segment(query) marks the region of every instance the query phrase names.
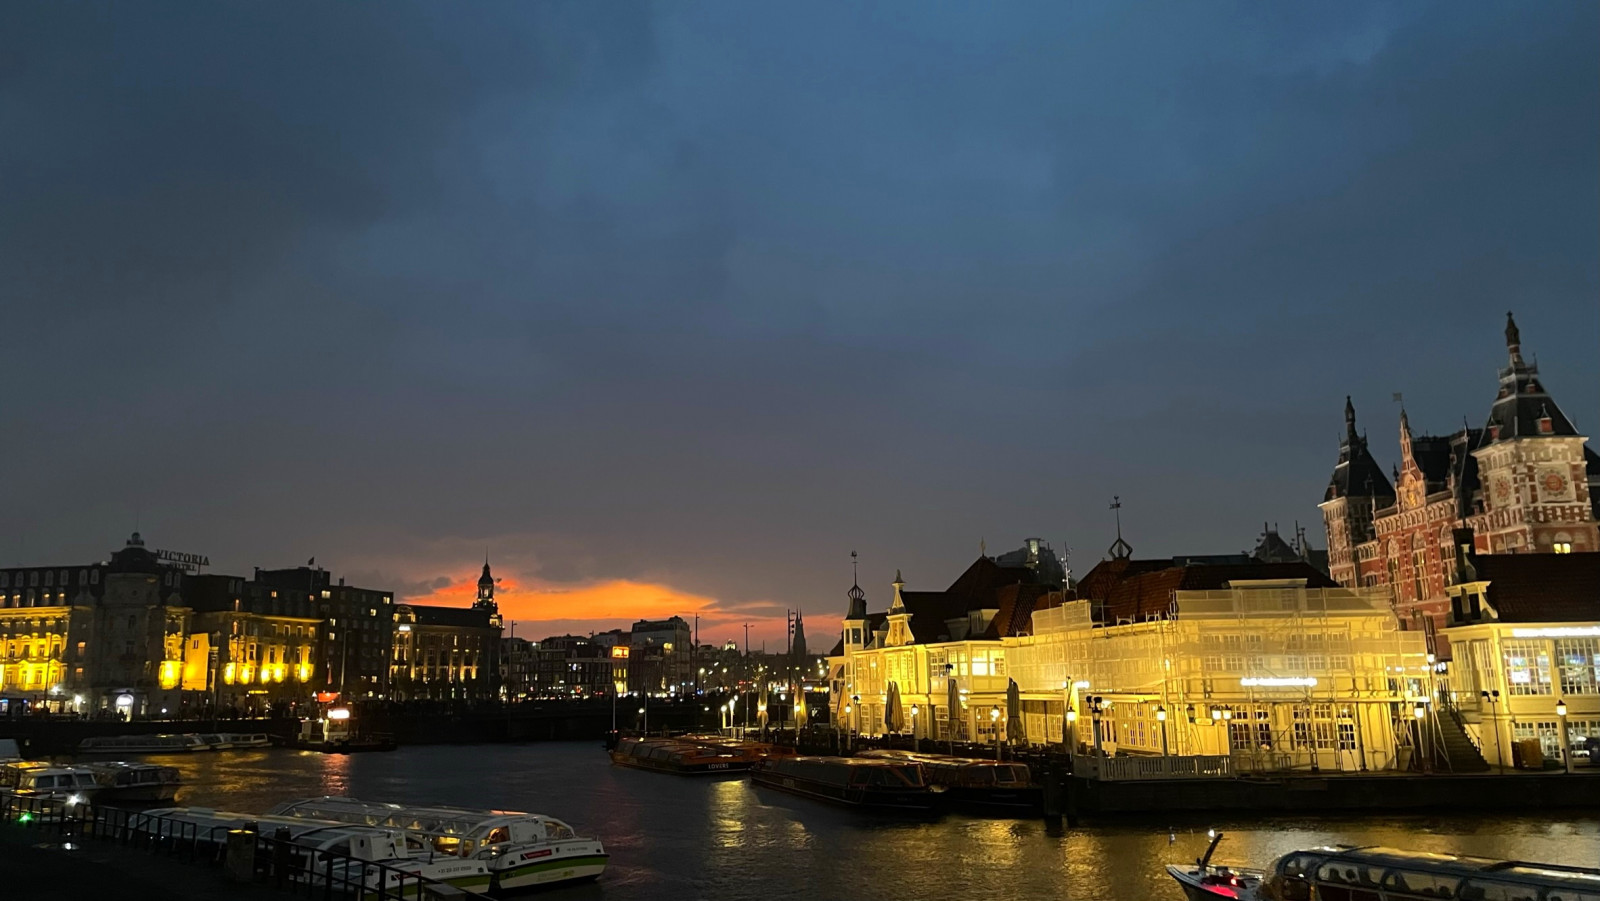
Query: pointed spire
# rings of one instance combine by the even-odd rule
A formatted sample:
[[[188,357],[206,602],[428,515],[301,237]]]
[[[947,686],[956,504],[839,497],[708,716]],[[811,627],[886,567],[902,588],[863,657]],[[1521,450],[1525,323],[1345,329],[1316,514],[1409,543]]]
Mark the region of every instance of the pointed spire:
[[[1513,368],[1524,365],[1520,349],[1520,332],[1515,322],[1512,311],[1508,311],[1505,332],[1507,346]]]
[[[894,595],[890,609],[890,614],[901,613],[905,612],[902,596],[902,590],[905,583],[901,575],[901,571],[897,569],[895,579],[892,584],[894,589]]]
[[[1346,425],[1346,440],[1353,443],[1357,437],[1356,426],[1356,416],[1351,397],[1347,395],[1344,414]]]

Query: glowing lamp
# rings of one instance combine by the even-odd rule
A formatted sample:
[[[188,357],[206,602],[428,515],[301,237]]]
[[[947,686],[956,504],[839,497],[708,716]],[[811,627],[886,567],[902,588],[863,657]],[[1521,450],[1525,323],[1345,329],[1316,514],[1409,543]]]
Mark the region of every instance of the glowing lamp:
[[[350,710],[346,708],[336,708],[328,711],[326,715],[328,720],[348,720],[350,717]]]

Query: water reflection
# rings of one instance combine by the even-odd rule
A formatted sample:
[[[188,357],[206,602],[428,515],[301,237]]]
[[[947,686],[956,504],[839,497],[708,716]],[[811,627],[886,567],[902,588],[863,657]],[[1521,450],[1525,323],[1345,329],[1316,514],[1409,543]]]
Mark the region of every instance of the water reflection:
[[[1297,848],[1331,843],[1380,844],[1567,863],[1600,864],[1600,819],[1571,817],[1351,817],[1324,819],[1111,822],[1067,830],[1037,821],[991,820],[952,816],[936,822],[905,822],[858,815],[730,779],[693,780],[613,767],[595,743],[411,747],[390,753],[339,756],[276,749],[150,758],[180,768],[186,782],[178,803],[258,812],[289,798],[342,793],[379,800],[532,810],[553,814],[601,837],[613,853],[613,865],[600,884],[559,891],[560,898],[939,899],[1049,897],[1076,899],[1182,899],[1159,865],[1192,859],[1204,851],[1209,824],[1228,832],[1219,859],[1260,863]]]

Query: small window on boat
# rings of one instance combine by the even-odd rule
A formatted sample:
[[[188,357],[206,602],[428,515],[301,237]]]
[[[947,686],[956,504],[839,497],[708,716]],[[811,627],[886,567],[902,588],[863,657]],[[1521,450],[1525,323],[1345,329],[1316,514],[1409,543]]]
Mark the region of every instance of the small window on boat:
[[[492,830],[484,840],[485,845],[504,843],[509,840],[509,832],[507,827],[502,826]]]
[[[1389,872],[1383,880],[1383,886],[1390,898],[1400,893],[1412,897],[1454,899],[1461,880],[1456,877],[1443,876],[1429,873],[1393,870]]]
[[[1459,898],[1463,901],[1538,901],[1539,887],[1474,879],[1461,884]],[[1552,893],[1551,900],[1557,896]]]
[[[571,838],[575,835],[572,830],[563,824],[547,821],[545,824],[546,837],[552,839],[564,839]]]

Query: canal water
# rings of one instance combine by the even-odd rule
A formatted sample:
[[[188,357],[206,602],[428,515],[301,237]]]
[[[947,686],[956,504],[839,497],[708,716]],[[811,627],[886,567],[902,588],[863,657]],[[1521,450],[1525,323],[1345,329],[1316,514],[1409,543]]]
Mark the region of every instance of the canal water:
[[[610,870],[598,883],[558,890],[545,897],[568,899],[885,899],[1049,899],[1182,900],[1161,865],[1192,860],[1204,849],[1208,824],[1228,833],[1217,859],[1257,865],[1292,849],[1326,843],[1383,844],[1419,849],[1600,866],[1600,811],[1586,818],[1563,812],[1546,817],[1360,817],[1165,822],[1158,818],[1054,830],[1042,822],[948,816],[936,822],[902,822],[861,815],[753,786],[741,778],[699,780],[613,767],[598,742],[406,747],[394,752],[343,756],[275,749],[147,758],[179,767],[185,781],[179,804],[258,812],[290,798],[334,794],[394,802],[524,810],[552,814],[603,840],[612,855]]]

